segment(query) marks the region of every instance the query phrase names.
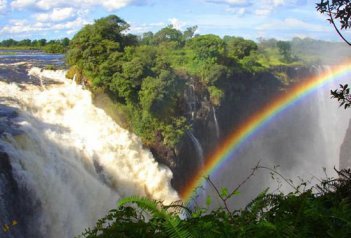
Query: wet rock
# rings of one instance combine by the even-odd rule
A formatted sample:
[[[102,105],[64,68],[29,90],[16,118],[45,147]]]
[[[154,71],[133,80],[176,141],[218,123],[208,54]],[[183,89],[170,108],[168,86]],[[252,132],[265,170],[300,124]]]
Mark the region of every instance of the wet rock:
[[[0,136],[5,134],[9,134],[14,136],[22,134],[22,132],[15,123],[17,121],[14,119],[18,117],[17,109],[4,105],[0,104]]]
[[[22,186],[17,182],[15,176],[11,163],[11,159],[1,146],[0,148],[0,215],[1,213],[0,226],[2,227],[7,225],[9,229],[6,233],[6,237],[11,238],[28,238],[41,237],[39,229],[39,215],[41,210],[41,206],[39,200],[35,199],[33,195],[33,192]]]
[[[351,168],[351,119],[349,125],[349,126],[346,132],[345,137],[340,149],[340,154],[339,169],[344,169]]]

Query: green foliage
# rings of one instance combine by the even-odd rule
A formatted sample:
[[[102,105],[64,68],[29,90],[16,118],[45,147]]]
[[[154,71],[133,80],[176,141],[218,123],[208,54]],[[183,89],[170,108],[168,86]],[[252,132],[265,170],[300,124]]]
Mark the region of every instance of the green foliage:
[[[248,56],[253,52],[257,51],[258,47],[256,43],[254,41],[248,40],[245,39],[241,37],[225,36],[224,36],[223,40],[224,40],[226,44],[226,48],[228,56],[234,59],[242,59],[247,56]]]
[[[59,43],[50,43],[48,44],[43,48],[45,52],[50,53],[61,53],[61,54],[65,52],[65,48],[64,45],[63,45]]]
[[[128,203],[133,203],[137,204],[139,208],[150,213],[154,219],[161,219],[165,221],[161,223],[164,228],[166,234],[171,238],[190,238],[191,236],[190,232],[185,229],[182,229],[180,225],[181,221],[180,217],[176,213],[172,212],[168,212],[168,208],[179,208],[175,203],[170,206],[165,206],[160,202],[152,200],[146,198],[134,197],[130,197],[122,199],[118,202],[118,206],[122,206]]]
[[[183,45],[183,37],[181,32],[173,27],[174,26],[170,25],[162,29],[155,34],[153,38],[153,43],[158,45],[159,44],[170,42],[172,42],[176,43],[176,46],[180,46]]]
[[[125,47],[133,43],[130,37],[123,34],[122,32],[128,29],[129,25],[125,21],[114,15],[112,15],[107,17],[96,20],[94,25],[87,25],[76,34],[71,41],[69,49],[66,55],[66,59],[69,64],[78,66],[87,77],[91,80],[94,85],[99,86],[106,85],[110,79],[108,79],[115,71],[111,68],[112,72],[106,69],[106,64],[116,57],[116,52],[122,52]]]
[[[158,201],[151,200],[146,198],[134,197],[122,199],[118,204],[118,208],[113,210],[104,218],[99,220],[95,228],[87,230],[82,236],[91,238],[100,237],[199,237],[203,238],[224,237],[260,237],[264,238],[279,237],[329,237],[346,238],[351,236],[351,170],[346,170],[338,171],[338,178],[324,180],[313,188],[301,192],[297,191],[287,194],[269,194],[266,190],[261,193],[242,210],[232,212],[222,208],[210,211],[203,208],[196,208],[193,212],[179,203],[172,204],[167,206]],[[221,193],[224,197],[229,194],[228,189],[222,189]],[[129,203],[134,203],[137,207],[125,206]],[[207,198],[207,206],[211,204],[211,198]],[[178,216],[183,213],[183,220]]]
[[[183,38],[185,41],[189,40],[195,36],[195,33],[198,27],[199,26],[191,26],[193,27],[188,27],[183,33]]]
[[[292,57],[291,54],[291,44],[289,42],[285,41],[278,41],[277,44],[277,46],[281,55],[282,55],[284,60],[288,62],[290,61]]]
[[[255,73],[264,71],[264,67],[263,66],[259,61],[259,57],[256,52],[251,52],[251,54],[242,58],[240,61],[240,63],[244,69],[250,72],[251,72]]]
[[[133,237],[137,238],[141,237],[151,237],[164,238],[168,237],[173,238],[190,238],[192,236],[188,230],[183,228],[181,223],[182,221],[176,213],[176,210],[183,209],[181,205],[173,204],[166,206],[161,203],[161,202],[140,197],[130,197],[122,199],[118,203],[118,208],[110,211],[106,217],[99,220],[95,228],[86,230],[80,237],[92,238],[97,237],[103,238],[112,237]],[[137,205],[139,209],[125,205],[129,203],[133,203]]]
[[[216,63],[221,56],[223,55],[224,51],[224,41],[218,36],[211,34],[207,34],[209,35],[203,35],[197,36],[193,38],[187,42],[187,47],[192,49],[192,50],[195,54],[195,59],[193,60],[201,61],[205,61],[211,63]]]
[[[164,146],[171,150],[180,142],[191,122],[187,108],[184,93],[186,86],[195,84],[195,91],[199,96],[208,98],[212,106],[219,106],[228,93],[227,86],[238,78],[249,77],[263,72],[273,65],[280,65],[293,64],[295,59],[289,56],[289,62],[283,62],[279,53],[276,40],[262,41],[259,45],[252,41],[237,37],[227,36],[223,39],[215,35],[195,35],[197,27],[189,27],[183,33],[170,25],[155,33],[147,32],[138,37],[126,33],[129,27],[128,23],[114,15],[96,20],[94,24],[84,26],[73,38],[69,44],[69,49],[66,54],[66,61],[71,66],[68,75],[71,79],[76,75],[77,82],[83,81],[92,90],[100,90],[106,92],[119,106],[125,115],[127,127],[137,134],[147,146]],[[67,40],[62,40],[62,45],[67,45]],[[37,41],[36,44],[49,43]]]
[[[224,95],[224,92],[220,89],[214,86],[209,86],[208,89],[210,96],[211,103],[216,106],[219,106],[222,99]]]
[[[69,44],[70,40],[68,38],[64,38],[60,40],[52,40],[48,42],[47,41],[46,39],[34,40],[26,39],[19,41],[18,41],[11,39],[4,40],[0,42],[0,47],[12,49],[25,50],[42,50],[47,53],[50,53],[61,54],[65,53]]]

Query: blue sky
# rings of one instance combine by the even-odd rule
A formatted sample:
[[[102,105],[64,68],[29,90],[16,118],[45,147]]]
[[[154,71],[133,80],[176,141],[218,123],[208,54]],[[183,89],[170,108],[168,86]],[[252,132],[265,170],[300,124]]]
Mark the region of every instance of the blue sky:
[[[171,23],[176,28],[183,30],[190,26],[197,25],[199,34],[213,33],[221,36],[228,35],[240,36],[255,40],[260,37],[267,38],[274,38],[285,40],[295,37],[309,37],[318,39],[338,41],[338,37],[331,25],[326,21],[325,17],[316,12],[315,4],[319,0],[181,0],[72,0],[68,1],[60,0],[0,0],[0,40],[11,38],[19,40],[24,38],[35,39],[43,38],[52,39],[67,37],[71,38],[84,24],[88,24],[99,18],[112,14],[116,14],[131,25],[130,32],[136,34],[151,31],[155,32]]]

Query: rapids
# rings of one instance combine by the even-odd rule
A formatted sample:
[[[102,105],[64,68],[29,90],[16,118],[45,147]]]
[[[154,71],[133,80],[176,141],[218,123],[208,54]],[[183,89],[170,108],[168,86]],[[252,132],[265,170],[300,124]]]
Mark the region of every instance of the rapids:
[[[7,155],[0,157],[3,162],[7,156],[11,166],[10,171],[0,171],[0,196],[1,226],[14,220],[18,221],[18,231],[9,231],[9,237],[72,237],[78,235],[113,208],[119,198],[132,195],[146,196],[164,201],[168,203],[179,199],[177,194],[170,185],[172,174],[169,169],[159,165],[148,150],[144,149],[141,142],[135,135],[120,127],[102,110],[95,107],[92,103],[92,96],[90,92],[66,78],[64,70],[50,71],[34,67],[29,70],[30,83],[22,82],[0,81],[0,150]],[[17,207],[29,207],[28,211],[11,214]],[[15,190],[19,193],[17,197],[7,193]],[[6,189],[9,183],[18,189]],[[23,64],[15,64],[16,67]]]

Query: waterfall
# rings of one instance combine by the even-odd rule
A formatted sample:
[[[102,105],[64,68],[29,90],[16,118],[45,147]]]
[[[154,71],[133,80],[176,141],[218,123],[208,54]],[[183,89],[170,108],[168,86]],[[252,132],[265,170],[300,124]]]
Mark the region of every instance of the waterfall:
[[[203,149],[199,141],[198,140],[191,131],[187,131],[187,134],[190,138],[194,145],[198,159],[199,163],[199,165],[201,168],[204,164],[204,156]]]
[[[156,199],[162,200],[168,203],[179,199],[177,194],[170,185],[172,174],[169,169],[159,165],[148,150],[144,149],[141,142],[135,135],[120,127],[102,110],[93,106],[90,92],[77,85],[73,81],[65,79],[65,71],[54,71],[32,68],[28,73],[34,77],[38,77],[45,82],[45,89],[33,84],[19,84],[0,81],[0,152],[4,152],[8,156],[12,170],[3,172],[14,178],[20,189],[27,191],[25,200],[35,205],[31,214],[20,213],[27,217],[22,219],[30,224],[29,230],[38,230],[39,234],[21,234],[13,237],[73,237],[82,233],[84,229],[95,224],[98,219],[107,214],[108,210],[114,208],[117,200],[121,197],[133,195],[147,196]],[[10,210],[5,205],[16,201],[10,196],[0,198],[1,223],[9,223],[4,218],[21,220],[21,217],[13,217]],[[6,182],[2,175],[0,182],[0,191],[2,195]],[[6,161],[0,156],[1,163]]]
[[[193,84],[189,84],[184,93],[184,97],[185,97],[188,108],[188,112],[190,115],[190,117],[193,121],[195,116],[196,110],[197,98],[195,92],[195,87]]]
[[[325,179],[324,167],[328,176],[336,176],[333,167],[338,168],[340,151],[351,116],[351,110],[345,110],[339,107],[337,100],[331,98],[330,91],[338,88],[340,84],[344,84],[348,82],[351,75],[347,74],[343,79],[339,77],[337,81],[326,84],[309,95],[294,103],[291,107],[287,108],[280,114],[271,119],[268,123],[253,134],[248,141],[241,145],[239,150],[226,161],[211,177],[215,184],[230,190],[246,179],[248,175],[258,162],[262,165],[270,167],[278,166],[277,171],[288,179],[292,179],[296,185],[304,181],[310,186],[319,183],[318,179]],[[290,192],[291,188],[282,181],[272,180],[268,171],[259,170],[252,179],[240,188],[240,194],[232,200],[231,208],[240,208],[256,197],[259,192],[268,187],[273,191]],[[328,67],[319,67],[314,72],[317,76],[333,69]]]
[[[220,137],[219,125],[218,122],[215,109],[216,108],[212,107],[213,114],[214,124],[215,122],[216,136],[218,140]]]
[[[331,99],[330,90],[339,89],[339,82],[333,82],[328,83],[328,90],[318,90],[316,96],[318,99],[318,115],[319,113],[318,121],[319,129],[321,132],[322,138],[327,146],[328,149],[325,152],[325,156],[329,158],[334,158],[328,160],[326,165],[329,169],[334,167],[339,168],[339,160],[333,160],[336,158],[335,155],[340,155],[340,148],[343,142],[344,136],[346,133],[347,127],[350,117],[350,111],[339,107],[339,104],[336,99]],[[320,75],[327,71],[329,74],[333,69],[329,66],[318,66],[317,69],[317,73]]]

